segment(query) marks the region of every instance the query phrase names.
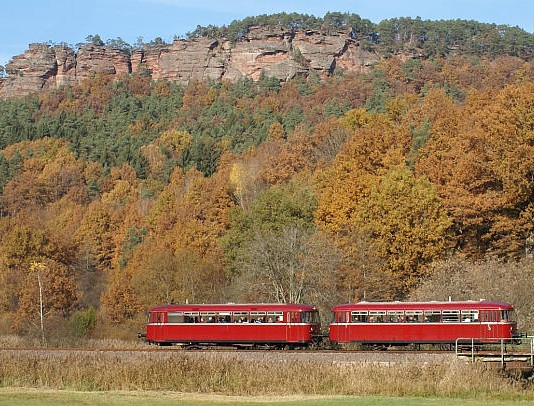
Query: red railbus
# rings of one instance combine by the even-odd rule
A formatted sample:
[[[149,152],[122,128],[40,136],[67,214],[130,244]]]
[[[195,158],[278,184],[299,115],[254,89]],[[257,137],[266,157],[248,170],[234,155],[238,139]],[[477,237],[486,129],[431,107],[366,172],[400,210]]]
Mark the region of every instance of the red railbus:
[[[193,346],[198,345],[250,345],[284,347],[305,346],[312,342],[319,333],[320,327],[318,311],[314,306],[295,304],[174,304],[155,307],[149,310],[146,331],[146,342],[162,345],[181,344]]]
[[[477,343],[494,343],[500,339],[512,339],[518,335],[513,306],[507,303],[486,301],[438,302],[364,302],[340,305],[333,307],[333,320],[330,325],[329,338],[332,343],[384,344],[398,345],[414,343],[419,344],[454,344],[457,339],[471,339]]]

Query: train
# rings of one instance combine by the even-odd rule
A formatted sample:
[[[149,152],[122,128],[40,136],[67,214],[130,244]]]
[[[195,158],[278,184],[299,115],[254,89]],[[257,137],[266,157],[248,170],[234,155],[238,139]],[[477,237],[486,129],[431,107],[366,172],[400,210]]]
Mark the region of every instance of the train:
[[[172,304],[152,308],[149,312],[148,321],[144,337],[148,343],[163,345],[178,344],[191,346],[222,345],[238,346],[251,345],[255,346],[292,347],[307,346],[315,340],[320,334],[320,323],[318,310],[315,306],[298,304]]]
[[[362,302],[337,305],[332,308],[332,317],[327,333],[322,333],[318,308],[312,305],[300,304],[233,304],[173,304],[154,307],[149,310],[146,332],[137,334],[148,343],[159,345],[181,345],[187,347],[217,346],[283,348],[307,347],[320,341],[336,345],[351,344],[383,346],[391,346],[415,344],[454,344],[463,340],[478,344],[495,343],[499,341],[514,342],[520,337],[514,315],[514,306],[503,302],[482,300],[478,301],[381,302]]]

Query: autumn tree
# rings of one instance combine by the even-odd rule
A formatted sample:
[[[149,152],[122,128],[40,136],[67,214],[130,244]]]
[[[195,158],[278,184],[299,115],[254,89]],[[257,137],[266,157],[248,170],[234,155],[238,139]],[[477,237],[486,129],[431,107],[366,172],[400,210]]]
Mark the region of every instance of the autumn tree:
[[[360,199],[364,198],[369,194],[371,185],[375,184],[377,179],[391,168],[404,162],[409,143],[409,135],[405,129],[399,128],[392,123],[386,115],[370,115],[362,111],[350,112],[340,121],[352,129],[352,134],[340,149],[331,166],[317,172],[316,177],[315,188],[318,198],[318,207],[315,214],[316,222],[330,232],[335,233],[348,233],[352,226]]]
[[[281,303],[312,303],[318,306],[326,315],[334,303],[340,301],[336,282],[338,269],[343,259],[342,255],[326,235],[316,232],[308,227],[289,224],[277,230],[270,230],[258,231],[253,238],[245,243],[239,262],[241,272],[234,282],[234,292],[241,300],[262,301]]]
[[[425,266],[442,255],[446,247],[447,233],[451,223],[432,184],[423,178],[415,178],[405,165],[390,170],[371,191],[367,197],[361,200],[355,219],[357,228],[372,235],[371,249],[386,262],[382,271],[386,280],[393,281],[389,298],[402,298],[404,294],[412,289],[426,272]]]
[[[259,193],[249,210],[245,211],[240,208],[234,208],[230,214],[230,228],[220,240],[224,253],[228,274],[240,274],[239,258],[243,255],[243,250],[247,242],[255,238],[256,233],[260,235],[265,232],[278,232],[283,228],[292,225],[302,228],[313,228],[313,212],[316,206],[315,198],[307,186],[294,181],[286,185],[278,185]]]
[[[32,326],[40,329],[44,336],[44,318],[48,317],[54,314],[63,318],[70,314],[77,302],[78,298],[78,293],[73,270],[67,266],[51,259],[47,259],[41,262],[31,264],[28,270],[24,273],[18,294],[20,298],[14,325],[15,330],[21,332],[29,332]]]
[[[523,331],[531,331],[534,327],[534,306],[532,300],[532,290],[531,283],[534,276],[534,264],[531,258],[524,258],[516,261],[488,257],[481,261],[473,261],[461,256],[456,255],[447,257],[432,264],[430,271],[410,296],[410,300],[447,300],[451,298],[455,300],[488,300],[503,301],[514,304],[518,322],[518,330]]]
[[[261,164],[253,157],[248,157],[233,164],[229,175],[230,177],[230,181],[238,205],[244,210],[248,209],[263,186],[260,176],[261,170]]]
[[[5,185],[1,198],[5,210],[12,215],[27,208],[31,210],[37,210],[59,200],[68,195],[71,200],[83,202],[86,198],[84,189],[85,185],[83,175],[84,165],[83,161],[76,159],[73,153],[69,151],[67,143],[63,140],[56,140],[47,138],[31,142],[23,142],[9,147],[9,155],[21,158],[17,170],[18,174]],[[9,161],[8,172],[13,171],[9,167],[15,164],[12,157]],[[19,152],[23,151],[23,155]]]
[[[392,280],[385,278],[382,270],[386,268],[386,259],[380,256],[372,246],[373,240],[369,232],[360,230],[353,226],[349,232],[337,234],[330,234],[330,238],[335,244],[337,250],[343,254],[343,260],[336,275],[336,283],[338,294],[343,302],[356,302],[362,300],[381,300],[389,295],[392,290]]]
[[[23,333],[34,332],[34,327],[39,329],[39,312],[44,322],[41,326],[42,330],[46,321],[51,319],[63,324],[79,300],[80,294],[76,279],[75,264],[75,251],[69,235],[59,230],[61,218],[54,218],[55,208],[46,213],[39,210],[30,211],[25,208],[23,222],[20,217],[0,221],[3,238],[0,244],[0,279],[2,283],[0,289],[0,312],[5,312],[14,330]],[[42,312],[34,305],[39,303],[39,296],[47,296],[42,301]],[[38,267],[31,265],[38,262]]]
[[[171,158],[176,160],[183,168],[186,166],[186,157],[188,149],[191,145],[192,141],[191,135],[187,131],[172,130],[168,130],[163,132],[156,142]]]
[[[295,176],[308,171],[313,172],[319,165],[330,164],[343,144],[350,135],[350,131],[336,119],[331,119],[317,124],[313,129],[305,126],[300,126],[296,128],[286,141],[279,139],[275,141],[267,141],[258,148],[255,158],[261,166],[260,178],[266,185],[273,185],[288,182]]]
[[[132,270],[128,268],[121,269],[117,268],[112,270],[109,274],[107,289],[103,292],[101,300],[101,313],[105,320],[112,325],[117,325],[123,323],[128,320],[132,320],[146,310],[143,306],[132,285]]]
[[[457,247],[470,255],[479,257],[489,251],[500,256],[518,256],[524,252],[526,241],[532,231],[532,199],[533,193],[532,170],[534,166],[533,127],[534,87],[530,81],[505,88],[497,93],[493,91],[470,94],[464,107],[457,112],[446,110],[432,122],[431,136],[421,152],[416,164],[416,173],[425,175],[434,184],[453,220],[456,233]]]
[[[192,168],[182,179],[182,193],[179,199],[167,202],[173,211],[173,223],[165,238],[176,252],[184,248],[190,248],[199,253],[204,257],[217,257],[219,253],[218,238],[223,235],[228,226],[229,220],[228,214],[234,203],[229,181],[230,163],[226,164],[223,162],[217,173],[208,178]]]
[[[191,249],[184,249],[174,252],[167,247],[162,246],[155,241],[151,241],[138,249],[135,256],[130,262],[128,267],[132,270],[132,286],[141,303],[147,308],[155,305],[169,303],[206,303],[219,301],[226,284],[224,275],[220,266],[212,263]]]
[[[115,247],[113,241],[114,224],[112,223],[111,214],[108,208],[100,202],[96,201],[88,207],[83,219],[81,221],[80,226],[76,231],[74,237],[79,249],[79,254],[83,261],[86,271],[91,271],[95,269],[101,272],[109,270]]]

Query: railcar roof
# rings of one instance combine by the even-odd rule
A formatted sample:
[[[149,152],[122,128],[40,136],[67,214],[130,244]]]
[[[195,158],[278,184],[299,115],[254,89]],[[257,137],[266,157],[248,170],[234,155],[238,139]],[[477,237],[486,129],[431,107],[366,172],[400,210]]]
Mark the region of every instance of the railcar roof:
[[[513,310],[513,305],[504,302],[492,301],[483,301],[440,301],[418,302],[367,302],[349,303],[340,305],[333,307],[332,311],[353,310],[358,310],[362,311],[367,310],[460,310],[464,309],[469,310]]]
[[[211,312],[226,311],[230,312],[247,311],[309,311],[316,310],[316,306],[301,304],[283,304],[277,303],[273,304],[261,303],[246,303],[244,304],[228,303],[226,304],[173,304],[158,306],[151,308],[150,311],[183,311],[187,312],[189,311],[193,312],[197,311],[204,312]]]

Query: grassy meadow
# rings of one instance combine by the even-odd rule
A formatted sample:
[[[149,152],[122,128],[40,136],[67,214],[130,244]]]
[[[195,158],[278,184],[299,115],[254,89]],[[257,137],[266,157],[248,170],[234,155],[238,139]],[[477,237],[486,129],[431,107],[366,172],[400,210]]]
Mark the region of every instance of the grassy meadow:
[[[230,405],[245,406],[350,406],[354,405],[363,406],[395,406],[401,404],[405,406],[510,406],[531,404],[531,401],[474,399],[394,397],[374,396],[355,396],[349,397],[327,396],[245,397],[217,395],[187,394],[168,392],[89,392],[38,390],[33,389],[0,389],[0,406],[68,406],[72,405],[113,406],[139,406],[143,405],[160,406],[178,405],[183,406],[226,406]]]

